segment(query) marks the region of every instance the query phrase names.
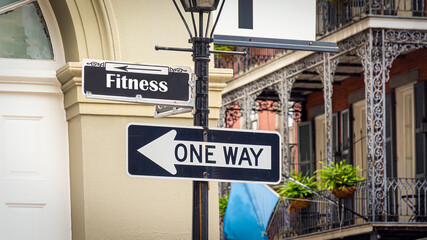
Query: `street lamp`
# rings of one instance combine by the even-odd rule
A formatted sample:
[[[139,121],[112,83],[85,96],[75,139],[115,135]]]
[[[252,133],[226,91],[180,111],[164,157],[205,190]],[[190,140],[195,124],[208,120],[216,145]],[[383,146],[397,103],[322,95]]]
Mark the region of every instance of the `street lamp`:
[[[185,11],[188,12],[192,12],[190,11],[197,12],[209,12],[215,10],[216,10],[217,7],[219,3],[219,0],[181,0],[182,5]]]
[[[233,54],[246,55],[246,52],[223,51],[209,50],[209,44],[213,42],[213,33],[224,5],[225,0],[222,1],[216,21],[213,26],[210,35],[208,33],[211,15],[211,11],[216,10],[220,0],[180,0],[183,8],[187,12],[191,12],[192,23],[194,30],[194,37],[190,29],[175,0],[172,0],[189,34],[190,38],[189,42],[192,43],[192,48],[182,48],[164,47],[156,46],[155,50],[162,50],[183,51],[192,52],[195,74],[197,78],[195,89],[194,122],[194,126],[200,126],[204,128],[203,137],[204,141],[208,142],[208,117],[209,113],[208,102],[208,93],[209,89],[208,82],[208,76],[210,57],[210,53]],[[192,231],[192,240],[199,239],[208,240],[208,181],[193,181],[193,208]],[[203,34],[204,26],[203,16],[204,12],[208,14],[205,33]],[[194,12],[199,13],[198,32],[196,25],[197,24],[194,16]],[[209,172],[204,172],[202,177],[209,180]]]

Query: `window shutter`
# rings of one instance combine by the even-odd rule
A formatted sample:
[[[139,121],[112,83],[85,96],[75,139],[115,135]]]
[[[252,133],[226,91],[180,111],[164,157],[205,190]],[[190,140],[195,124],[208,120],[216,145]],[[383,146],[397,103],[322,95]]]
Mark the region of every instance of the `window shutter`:
[[[333,155],[334,153],[333,160],[335,162],[337,162],[339,154],[339,122],[338,113],[334,113],[332,119],[333,119],[332,123],[333,131]]]
[[[385,103],[386,109],[386,169],[387,173],[386,177],[392,178],[396,177],[396,163],[395,134],[395,101],[394,92],[393,92],[386,95],[386,105]]]
[[[415,151],[416,163],[415,161],[416,169],[416,178],[425,178],[427,175],[426,165],[427,155],[427,146],[426,131],[427,133],[426,124],[427,120],[426,113],[427,112],[426,107],[426,82],[422,81],[414,85],[414,93],[415,127]]]
[[[305,175],[308,171],[311,177],[314,172],[314,167],[313,140],[312,121],[305,121],[307,122],[302,122],[298,124],[298,156],[299,170]]]
[[[342,158],[340,159],[346,159],[346,163],[352,163],[351,152],[351,141],[350,120],[350,111],[351,110],[347,109],[341,112],[341,148]]]

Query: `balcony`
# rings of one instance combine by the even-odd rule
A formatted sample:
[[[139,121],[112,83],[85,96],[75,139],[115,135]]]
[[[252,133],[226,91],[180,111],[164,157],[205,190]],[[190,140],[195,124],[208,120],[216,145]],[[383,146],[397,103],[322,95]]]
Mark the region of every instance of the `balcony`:
[[[295,238],[314,233],[337,230],[370,224],[383,224],[380,226],[387,226],[383,234],[394,234],[390,229],[394,226],[404,226],[409,229],[412,226],[423,225],[424,228],[427,223],[427,180],[422,180],[398,178],[396,179],[387,179],[386,190],[387,193],[384,199],[386,206],[382,216],[377,217],[373,220],[370,203],[370,189],[366,180],[359,184],[353,197],[337,200],[327,191],[321,192],[321,194],[340,203],[338,204],[333,204],[325,198],[317,196],[313,198],[313,201],[310,207],[296,211],[289,212],[287,208],[288,201],[284,201],[278,205],[269,225],[268,234],[270,239],[283,238]],[[421,234],[419,229],[416,231],[406,231],[407,237],[404,239],[413,239],[409,236],[417,237],[417,234]]]
[[[426,18],[426,0],[317,0],[317,26],[316,33],[319,38],[362,19],[369,16],[407,17]]]
[[[427,18],[427,8],[426,0],[317,0],[316,32],[317,40],[321,40],[321,38],[326,36],[365,18],[372,16],[379,16],[393,18],[397,20],[400,18]],[[215,67],[220,68],[229,68],[234,69],[234,76],[247,72],[252,68],[266,63],[282,55],[287,54],[287,50],[273,49],[247,48],[237,48],[238,51],[246,51],[249,53],[245,56],[227,56],[215,55]]]
[[[234,70],[234,77],[242,73],[246,72],[253,67],[259,66],[272,60],[282,54],[283,54],[284,50],[280,49],[271,49],[255,48],[241,47],[237,47],[236,50],[239,51],[246,51],[248,55],[244,56],[227,55],[215,54],[215,68],[226,68]]]

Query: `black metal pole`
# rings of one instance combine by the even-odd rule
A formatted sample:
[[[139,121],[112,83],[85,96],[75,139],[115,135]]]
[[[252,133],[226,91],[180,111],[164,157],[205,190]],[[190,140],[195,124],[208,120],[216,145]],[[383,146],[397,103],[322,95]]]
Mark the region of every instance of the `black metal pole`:
[[[206,129],[208,126],[209,113],[208,102],[208,96],[209,86],[208,82],[209,60],[209,44],[213,40],[210,38],[203,37],[202,21],[203,22],[202,16],[200,16],[201,20],[200,21],[199,37],[192,38],[193,50],[193,60],[195,64],[195,73],[197,77],[196,86],[195,111],[194,118],[194,126],[201,126]],[[208,235],[208,181],[193,181],[193,220],[192,239],[194,240],[199,239],[208,240]],[[207,132],[204,132],[204,139],[207,140]],[[206,177],[208,173],[204,173],[204,177]]]

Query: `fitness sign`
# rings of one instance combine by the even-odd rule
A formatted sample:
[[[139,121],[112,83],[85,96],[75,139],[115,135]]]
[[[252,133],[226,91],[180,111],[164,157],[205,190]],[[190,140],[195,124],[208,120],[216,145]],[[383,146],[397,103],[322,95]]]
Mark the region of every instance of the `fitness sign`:
[[[194,104],[194,98],[192,98],[192,93],[193,85],[191,69],[188,67],[183,67],[159,65],[132,63],[103,60],[83,59],[82,85],[83,93],[87,98],[93,98],[122,101],[152,104],[159,104],[167,106],[173,106],[192,107]]]

